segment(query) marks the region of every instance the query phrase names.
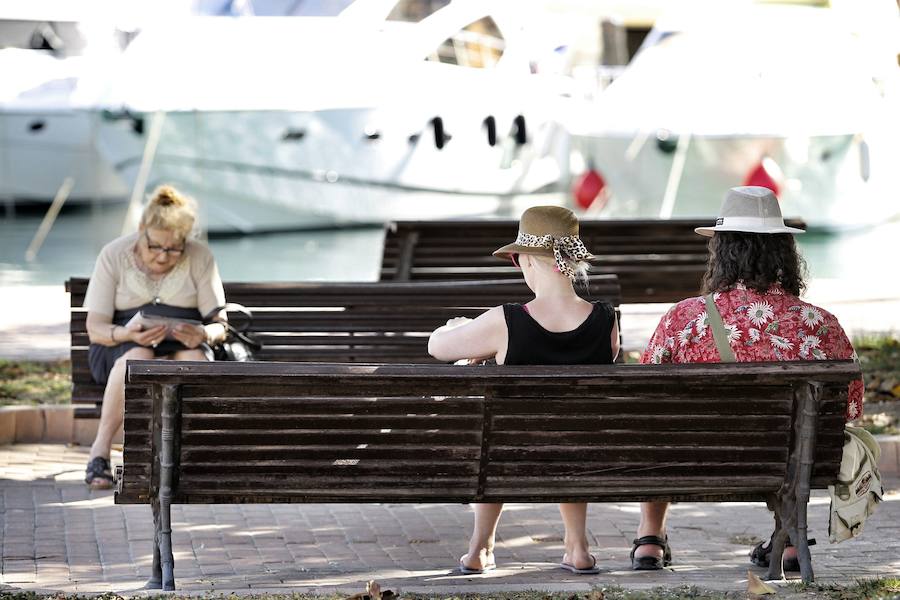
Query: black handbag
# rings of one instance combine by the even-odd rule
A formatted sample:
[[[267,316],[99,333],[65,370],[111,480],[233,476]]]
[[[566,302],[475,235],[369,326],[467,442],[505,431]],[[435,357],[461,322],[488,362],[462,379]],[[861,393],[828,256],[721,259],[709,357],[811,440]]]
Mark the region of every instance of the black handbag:
[[[211,311],[203,320],[205,324],[218,323],[225,326],[225,339],[215,344],[205,344],[204,351],[210,361],[251,361],[256,359],[256,355],[262,348],[262,344],[246,332],[252,324],[253,315],[250,310],[242,305],[235,303],[227,303],[223,306],[218,307]],[[240,329],[226,321],[214,321],[213,317],[223,310],[242,313],[246,318],[246,322]]]

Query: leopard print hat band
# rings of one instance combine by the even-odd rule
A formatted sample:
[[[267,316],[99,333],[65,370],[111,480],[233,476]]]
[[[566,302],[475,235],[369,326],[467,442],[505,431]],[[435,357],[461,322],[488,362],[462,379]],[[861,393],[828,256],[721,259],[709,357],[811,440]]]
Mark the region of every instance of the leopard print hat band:
[[[578,236],[571,236],[555,237],[550,234],[539,236],[526,233],[519,231],[515,244],[527,248],[539,248],[552,250],[558,270],[572,280],[576,279],[577,275],[572,265],[572,261],[576,262],[587,259],[592,257]]]

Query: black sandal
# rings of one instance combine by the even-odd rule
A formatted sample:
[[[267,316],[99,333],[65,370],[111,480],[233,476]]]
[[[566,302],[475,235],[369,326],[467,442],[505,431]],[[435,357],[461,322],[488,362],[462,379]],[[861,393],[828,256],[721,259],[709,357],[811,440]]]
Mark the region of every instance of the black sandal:
[[[632,570],[659,570],[671,564],[672,560],[671,551],[666,537],[662,538],[657,536],[647,535],[633,540],[633,547],[631,553]],[[643,545],[656,545],[663,549],[663,557],[659,558],[654,556],[649,556],[635,557],[635,553],[638,547]]]
[[[112,489],[114,481],[113,477],[108,459],[101,457],[95,457],[89,461],[86,470],[85,483],[89,485],[92,489]]]
[[[770,555],[772,551],[774,531],[768,542],[763,541],[756,545],[750,552],[750,559],[751,563],[759,567],[768,568],[770,563]],[[783,569],[786,571],[800,571],[799,561],[797,557],[783,559]],[[807,541],[808,545],[811,546],[817,544],[814,538]],[[793,547],[789,539],[785,543],[785,548]]]

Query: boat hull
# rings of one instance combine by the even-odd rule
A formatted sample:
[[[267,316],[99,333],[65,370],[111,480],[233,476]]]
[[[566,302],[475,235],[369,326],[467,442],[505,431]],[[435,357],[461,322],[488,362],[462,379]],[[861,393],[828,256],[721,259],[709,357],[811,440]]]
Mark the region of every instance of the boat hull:
[[[497,123],[506,123],[497,143],[491,147],[483,122],[485,111],[473,110],[441,119],[445,141],[438,147],[433,113],[406,108],[393,111],[369,108],[307,112],[277,111],[204,111],[141,115],[104,122],[97,143],[107,161],[117,166],[120,177],[130,185],[137,181],[148,138],[154,129],[153,119],[163,119],[146,186],[148,191],[160,183],[170,183],[185,190],[199,200],[202,224],[210,232],[242,233],[383,223],[395,219],[440,219],[514,213],[523,206],[540,203],[564,203],[567,199],[566,186],[560,165],[566,154],[567,135],[549,119],[527,119],[532,128],[527,142],[519,145],[507,132],[518,114],[493,111]],[[142,120],[141,134],[136,133],[135,120]]]

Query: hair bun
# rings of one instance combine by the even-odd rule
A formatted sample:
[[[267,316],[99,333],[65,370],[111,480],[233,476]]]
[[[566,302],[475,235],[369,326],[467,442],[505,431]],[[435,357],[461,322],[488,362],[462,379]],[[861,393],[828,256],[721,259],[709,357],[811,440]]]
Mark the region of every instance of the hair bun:
[[[155,190],[151,199],[151,203],[163,206],[184,206],[186,203],[184,196],[173,187],[169,185],[162,185]]]

